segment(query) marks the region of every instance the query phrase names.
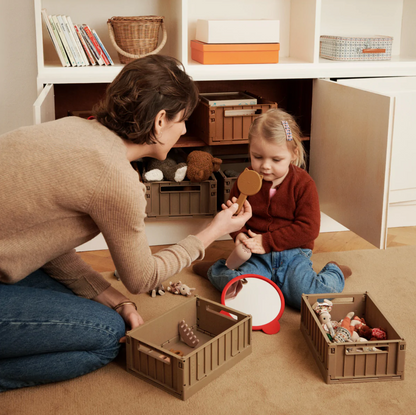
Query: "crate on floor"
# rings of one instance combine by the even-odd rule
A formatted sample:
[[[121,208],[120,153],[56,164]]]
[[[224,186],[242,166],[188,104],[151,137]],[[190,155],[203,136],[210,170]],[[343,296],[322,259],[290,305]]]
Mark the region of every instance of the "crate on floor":
[[[210,179],[199,183],[187,181],[178,182],[170,181],[165,181],[145,182],[146,191],[145,195],[147,203],[146,210],[148,218],[155,217],[214,216],[217,211],[217,182],[215,177],[212,173]]]
[[[252,352],[252,321],[251,316],[198,296],[193,296],[164,314],[129,332],[126,340],[127,368],[128,372],[185,401],[191,396]],[[197,346],[193,348],[181,340],[178,330],[178,325],[184,319],[199,340]],[[230,317],[229,313],[236,318]]]
[[[380,309],[370,294],[366,292],[355,294],[344,293],[338,294],[325,294],[303,295],[301,305],[301,330],[324,378],[327,384],[404,380],[406,344],[404,338],[400,335]],[[339,321],[352,311],[359,317],[364,319],[370,327],[384,329],[387,333],[387,339],[374,341],[349,343],[339,343],[331,342],[323,328],[312,306],[318,301],[322,301],[327,298],[332,301],[331,320]]]

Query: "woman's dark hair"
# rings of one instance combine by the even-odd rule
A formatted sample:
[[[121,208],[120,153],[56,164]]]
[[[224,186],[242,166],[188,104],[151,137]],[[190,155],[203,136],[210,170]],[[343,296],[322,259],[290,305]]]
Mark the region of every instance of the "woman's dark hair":
[[[93,108],[93,114],[99,122],[123,138],[138,144],[153,144],[158,141],[155,135],[154,128],[155,116],[164,109],[168,120],[173,120],[180,111],[184,110],[183,120],[188,118],[195,108],[199,100],[198,90],[192,79],[187,75],[181,62],[174,58],[161,55],[150,55],[130,62],[124,67],[107,89],[105,98]]]

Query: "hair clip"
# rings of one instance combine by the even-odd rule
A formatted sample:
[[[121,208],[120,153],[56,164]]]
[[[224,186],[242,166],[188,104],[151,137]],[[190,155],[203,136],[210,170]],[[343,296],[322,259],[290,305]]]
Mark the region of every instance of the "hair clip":
[[[283,127],[285,131],[287,141],[292,141],[293,139],[293,138],[291,130],[287,121],[281,121]]]

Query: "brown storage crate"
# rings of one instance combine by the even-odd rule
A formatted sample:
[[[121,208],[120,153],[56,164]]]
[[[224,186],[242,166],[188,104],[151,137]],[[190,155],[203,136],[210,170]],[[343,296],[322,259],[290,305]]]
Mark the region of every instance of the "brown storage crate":
[[[249,167],[250,163],[248,159],[239,163],[231,163],[230,160],[226,160],[224,159],[220,170],[214,173],[217,180],[217,209],[221,211],[221,204],[226,202],[230,197],[230,193],[232,188],[238,177],[238,175],[234,176],[228,176],[223,173],[229,170],[233,170],[238,173],[240,173],[245,169],[243,168]]]
[[[127,366],[128,372],[181,399],[185,400],[237,363],[252,352],[252,321],[251,316],[198,296],[194,296],[162,315],[129,332],[126,340]],[[180,340],[178,332],[178,323],[184,320],[199,339],[198,346],[193,349]],[[169,350],[181,351],[183,356]],[[236,319],[224,314],[230,312]]]
[[[303,295],[301,306],[301,330],[327,384],[354,382],[361,382],[403,380],[404,374],[406,343],[382,312],[368,292],[356,294],[343,293],[339,294],[327,294]],[[322,327],[317,316],[311,306],[316,302],[325,298],[329,299],[334,303],[331,313],[331,320],[339,321],[352,311],[358,316],[365,319],[366,323],[371,327],[380,327],[387,331],[387,340],[350,343],[335,343],[331,342]],[[381,351],[365,351],[363,347],[375,347]]]
[[[212,173],[210,179],[199,183],[187,181],[178,182],[170,181],[165,181],[145,182],[146,192],[146,202],[147,200],[146,212],[148,217],[172,217],[195,216],[211,216],[216,214],[217,194],[217,181]]]
[[[257,105],[223,106],[210,106],[201,100],[191,117],[188,124],[190,126],[189,130],[195,135],[200,138],[208,145],[235,144],[244,144],[248,143],[248,131],[250,126],[254,119],[271,108],[277,108],[277,103],[260,98],[259,97]]]

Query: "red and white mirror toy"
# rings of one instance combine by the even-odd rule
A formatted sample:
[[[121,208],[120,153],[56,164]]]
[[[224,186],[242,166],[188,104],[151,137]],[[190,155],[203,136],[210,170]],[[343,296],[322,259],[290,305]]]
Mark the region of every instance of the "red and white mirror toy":
[[[222,293],[221,302],[224,305],[252,316],[252,330],[261,330],[267,334],[274,334],[279,332],[280,328],[279,320],[283,313],[285,306],[284,296],[278,286],[272,281],[262,276],[253,274],[244,274],[233,279],[226,285]]]

